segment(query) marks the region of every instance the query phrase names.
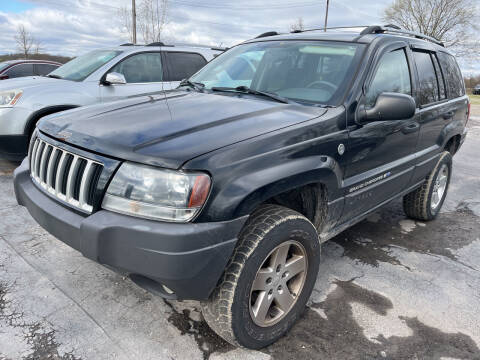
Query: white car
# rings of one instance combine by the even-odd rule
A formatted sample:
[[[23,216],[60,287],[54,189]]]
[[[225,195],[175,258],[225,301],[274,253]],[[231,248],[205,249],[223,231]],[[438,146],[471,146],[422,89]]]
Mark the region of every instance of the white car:
[[[225,49],[200,46],[177,46],[154,43],[146,46],[138,46],[127,44],[115,48],[96,50],[74,59],[47,75],[4,80],[0,84],[0,157],[10,160],[21,160],[26,154],[30,137],[39,119],[50,114],[82,106],[105,102],[172,89],[178,86],[180,81],[191,76],[217,55]]]

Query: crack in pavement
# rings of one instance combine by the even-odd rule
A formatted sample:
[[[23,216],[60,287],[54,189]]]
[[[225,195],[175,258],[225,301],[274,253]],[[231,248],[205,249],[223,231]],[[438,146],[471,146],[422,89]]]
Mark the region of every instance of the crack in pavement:
[[[129,351],[125,349],[113,338],[110,335],[94,317],[78,302],[52,280],[40,269],[35,266],[18,251],[4,236],[0,235],[0,239],[2,239],[12,250],[15,253],[28,265],[46,279],[53,284],[55,288],[74,303],[102,332],[106,337],[122,351],[127,358],[132,358],[132,357]]]

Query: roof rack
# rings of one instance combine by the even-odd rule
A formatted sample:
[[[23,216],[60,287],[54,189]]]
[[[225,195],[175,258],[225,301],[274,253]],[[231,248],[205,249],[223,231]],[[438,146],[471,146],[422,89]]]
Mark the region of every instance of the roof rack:
[[[209,49],[217,51],[225,51],[229,49],[225,47],[217,47],[209,45],[191,44],[184,43],[172,44],[166,44],[162,42],[154,42],[146,45],[144,46],[167,47],[174,47],[178,46],[191,47],[210,48]]]
[[[162,42],[153,42],[146,45],[147,46],[153,46],[160,47],[167,46]]]
[[[299,33],[313,31],[321,31],[330,30],[345,29],[364,28],[369,27],[366,25],[360,25],[358,26],[343,26],[331,27],[323,28],[325,27],[320,28],[316,28],[301,30],[295,30],[290,33]]]
[[[266,32],[261,34],[254,38],[260,38],[267,37],[271,36],[280,35],[278,32],[274,31],[268,31],[270,32]]]
[[[388,33],[400,34],[405,35],[419,39],[426,40],[434,43],[443,47],[444,47],[444,43],[432,37],[416,32],[403,29],[397,26],[392,24],[382,26],[378,25],[369,26],[364,29],[360,34],[360,36],[369,34]]]

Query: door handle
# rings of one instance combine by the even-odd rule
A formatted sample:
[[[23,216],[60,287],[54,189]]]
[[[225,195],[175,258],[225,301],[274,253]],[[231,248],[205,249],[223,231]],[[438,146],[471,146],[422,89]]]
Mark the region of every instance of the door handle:
[[[403,127],[401,131],[402,131],[403,134],[407,134],[412,133],[418,131],[420,127],[419,123],[415,122]]]
[[[454,114],[454,111],[451,111],[447,112],[442,115],[443,119],[447,120],[453,118]]]

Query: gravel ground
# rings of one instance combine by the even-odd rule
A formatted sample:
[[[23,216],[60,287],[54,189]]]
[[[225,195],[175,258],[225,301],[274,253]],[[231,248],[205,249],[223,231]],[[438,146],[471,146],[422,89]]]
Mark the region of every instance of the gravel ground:
[[[261,352],[235,349],[212,332],[201,318],[198,303],[166,301],[149,294],[118,274],[88,260],[47,233],[34,222],[25,209],[16,205],[12,184],[12,172],[16,164],[0,161],[0,360],[15,359],[293,359],[480,359],[480,161],[480,106],[474,106],[468,139],[454,160],[454,173],[447,200],[437,220],[427,224],[406,219],[398,201],[390,204],[367,219],[323,245],[323,257],[317,282],[305,315],[285,338]]]

